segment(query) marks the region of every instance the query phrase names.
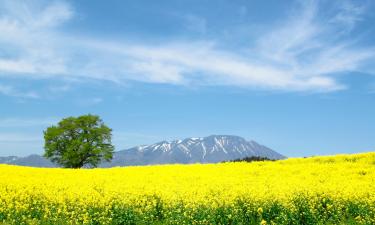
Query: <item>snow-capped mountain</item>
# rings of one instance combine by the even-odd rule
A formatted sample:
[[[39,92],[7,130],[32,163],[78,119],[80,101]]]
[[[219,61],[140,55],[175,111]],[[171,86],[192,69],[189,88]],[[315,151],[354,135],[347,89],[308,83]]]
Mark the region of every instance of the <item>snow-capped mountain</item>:
[[[184,164],[193,163],[213,163],[237,159],[254,156],[266,157],[270,159],[282,159],[286,157],[254,141],[248,141],[241,137],[229,135],[213,135],[208,137],[198,138],[187,138],[183,140],[177,140],[169,142],[164,141],[150,145],[143,145],[120,151],[114,153],[113,160],[108,163],[102,163],[99,167],[108,167],[134,165],[171,164],[178,163]],[[18,157],[14,156],[4,157],[0,157],[0,164],[9,164],[39,167],[56,167],[56,165],[39,155],[31,155],[26,157]]]
[[[177,140],[169,142],[165,141],[150,145],[140,146],[117,152],[114,157],[111,163],[103,163],[103,167],[127,165],[138,165],[161,164],[181,163],[185,164],[190,163],[213,163],[253,156],[266,157],[272,159],[281,159],[286,157],[254,141],[248,141],[241,137],[229,135],[213,135],[202,138],[187,138],[183,140]]]

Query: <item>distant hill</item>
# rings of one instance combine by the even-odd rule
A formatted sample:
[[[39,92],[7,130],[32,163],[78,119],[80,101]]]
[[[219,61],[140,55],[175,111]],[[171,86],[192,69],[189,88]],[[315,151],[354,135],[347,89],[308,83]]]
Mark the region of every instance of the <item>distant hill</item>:
[[[211,136],[200,138],[187,138],[183,140],[176,140],[170,142],[164,141],[150,145],[139,146],[124,150],[115,153],[113,159],[110,163],[102,163],[99,167],[108,167],[134,165],[172,164],[177,163],[183,164],[196,163],[214,163],[250,157],[263,157],[274,160],[286,158],[284,156],[254,141],[248,141],[241,137],[230,135],[211,135]],[[0,157],[0,164],[9,164],[39,167],[57,167],[53,163],[39,155],[31,155],[26,157],[17,157],[13,156],[7,157]]]
[[[36,154],[35,154],[24,157],[11,156],[5,157],[0,157],[0,164],[8,164],[25,166],[40,167],[56,167],[58,166],[41,156]]]

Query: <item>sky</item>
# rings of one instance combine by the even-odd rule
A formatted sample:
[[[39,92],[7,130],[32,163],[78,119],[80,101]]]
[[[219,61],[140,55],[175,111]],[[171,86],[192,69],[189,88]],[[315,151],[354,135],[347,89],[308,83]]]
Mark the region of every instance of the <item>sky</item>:
[[[278,1],[274,0],[171,0],[149,1],[112,0],[108,1],[90,0],[73,1],[65,0],[30,0],[26,1],[0,0],[0,156],[39,154],[43,153],[43,130],[65,117],[92,114],[99,115],[107,125],[113,129],[113,142],[117,151],[141,144],[150,144],[160,141],[221,134],[238,135],[267,146],[289,157],[294,157],[375,151],[375,2],[370,0],[315,0]]]

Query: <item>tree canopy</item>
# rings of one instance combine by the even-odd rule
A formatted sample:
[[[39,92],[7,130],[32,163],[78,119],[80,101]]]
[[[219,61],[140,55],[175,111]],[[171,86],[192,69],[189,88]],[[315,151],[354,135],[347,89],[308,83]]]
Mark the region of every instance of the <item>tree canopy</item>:
[[[44,156],[53,162],[67,168],[80,168],[85,166],[92,167],[97,167],[101,161],[109,161],[113,158],[114,146],[111,144],[112,130],[103,123],[99,116],[89,114],[76,117],[70,117],[62,119],[58,124],[48,127],[44,132],[44,136],[45,142],[44,147],[45,151]]]

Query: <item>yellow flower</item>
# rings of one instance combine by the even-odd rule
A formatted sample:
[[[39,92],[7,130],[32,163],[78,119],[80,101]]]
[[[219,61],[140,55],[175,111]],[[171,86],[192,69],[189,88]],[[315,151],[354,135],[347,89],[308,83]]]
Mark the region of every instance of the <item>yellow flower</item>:
[[[302,216],[311,211],[315,216],[320,211],[331,214],[335,218],[345,217],[349,212],[348,204],[361,207],[365,206],[369,215],[353,216],[358,221],[365,224],[374,224],[375,202],[375,153],[331,156],[327,157],[295,158],[273,162],[205,164],[181,165],[146,166],[103,169],[83,169],[79,170],[38,168],[4,165],[0,165],[0,221],[6,224],[29,224],[31,219],[38,215],[38,218],[49,220],[49,223],[58,223],[63,218],[76,224],[88,224],[92,223],[109,224],[114,223],[116,213],[124,213],[122,207],[135,214],[147,219],[164,218],[172,219],[176,218],[189,219],[192,224],[209,224],[217,210],[230,209],[230,211],[224,211],[226,218],[234,220],[245,212],[261,218],[265,209],[270,209],[276,202],[284,210],[276,218],[277,224],[281,221],[287,222],[290,212],[296,216]],[[203,211],[208,214],[200,220],[193,216]],[[305,204],[306,211],[301,213],[299,204]],[[253,208],[254,204],[263,207]],[[260,224],[267,224],[264,219]],[[175,220],[176,224],[184,222]],[[211,214],[206,209],[213,210]]]

